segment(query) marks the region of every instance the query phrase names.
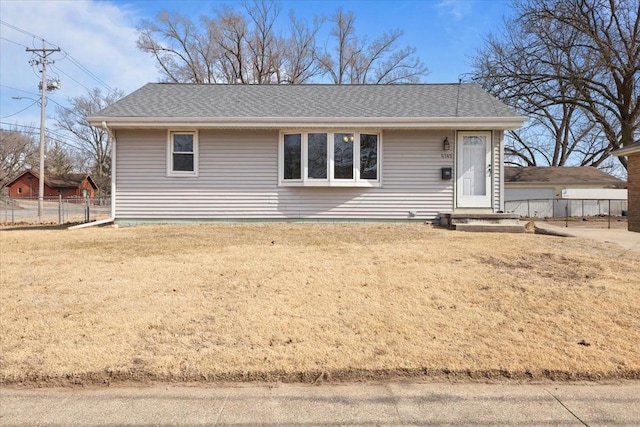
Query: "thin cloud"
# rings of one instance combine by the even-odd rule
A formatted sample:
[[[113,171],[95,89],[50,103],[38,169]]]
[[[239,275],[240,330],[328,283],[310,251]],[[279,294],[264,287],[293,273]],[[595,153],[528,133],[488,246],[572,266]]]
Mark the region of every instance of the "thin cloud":
[[[43,41],[24,33],[32,33],[52,44],[46,47],[60,47],[98,78],[97,80],[79,67],[62,52],[50,56],[56,63],[47,69],[47,77],[60,78],[62,89],[49,95],[58,102],[66,103],[66,99],[84,94],[90,88],[100,87],[103,92],[107,90],[105,86],[130,92],[148,82],[157,80],[158,74],[153,60],[136,49],[135,23],[140,19],[132,10],[123,5],[92,1],[1,1],[0,6],[0,15],[3,21],[10,24],[1,26],[0,81],[2,85],[1,109],[3,114],[19,110],[20,104],[10,98],[14,96],[31,96],[27,94],[5,89],[11,87],[37,95],[40,76],[37,68],[29,64],[32,55],[25,51],[25,46],[40,48]],[[55,113],[52,108],[46,112],[49,117]],[[10,26],[25,30],[19,32]],[[23,116],[21,121],[32,119]]]
[[[461,21],[468,16],[472,9],[472,1],[456,0],[441,0],[435,5],[439,15],[445,18],[450,17],[457,21]]]

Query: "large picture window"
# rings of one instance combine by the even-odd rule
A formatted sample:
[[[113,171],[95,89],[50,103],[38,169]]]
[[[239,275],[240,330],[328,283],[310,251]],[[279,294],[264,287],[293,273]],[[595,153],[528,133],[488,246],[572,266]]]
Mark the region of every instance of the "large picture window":
[[[282,134],[280,145],[280,185],[315,186],[380,186],[380,167],[379,163],[380,143],[380,138],[378,133],[352,132],[287,132]]]
[[[192,131],[188,132],[176,131],[169,133],[168,150],[168,156],[167,167],[169,176],[197,176],[198,168],[198,146],[197,133]]]

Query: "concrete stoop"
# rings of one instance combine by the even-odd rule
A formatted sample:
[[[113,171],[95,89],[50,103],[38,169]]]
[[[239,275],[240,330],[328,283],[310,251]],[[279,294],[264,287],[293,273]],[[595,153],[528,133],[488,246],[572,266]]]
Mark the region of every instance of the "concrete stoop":
[[[470,232],[487,232],[510,233],[525,233],[525,228],[520,222],[520,218],[518,214],[495,213],[454,213],[452,214],[444,214],[445,222],[451,230]]]

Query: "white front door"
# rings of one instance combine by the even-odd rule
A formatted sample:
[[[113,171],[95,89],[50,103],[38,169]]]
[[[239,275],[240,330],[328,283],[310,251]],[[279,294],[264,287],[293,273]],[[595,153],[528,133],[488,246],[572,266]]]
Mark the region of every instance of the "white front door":
[[[457,206],[461,208],[490,208],[492,196],[492,165],[491,158],[492,148],[491,131],[459,131],[457,137]]]

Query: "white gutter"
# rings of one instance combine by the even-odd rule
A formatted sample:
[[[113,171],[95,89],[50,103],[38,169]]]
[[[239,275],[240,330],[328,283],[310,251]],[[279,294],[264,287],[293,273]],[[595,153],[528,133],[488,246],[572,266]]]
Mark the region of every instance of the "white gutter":
[[[340,117],[303,117],[293,118],[271,117],[155,117],[115,117],[93,116],[88,118],[89,123],[94,126],[104,125],[108,119],[110,128],[156,128],[179,127],[196,127],[200,129],[231,128],[263,128],[278,129],[300,127],[327,128],[346,127],[372,127],[390,129],[424,129],[451,128],[472,130],[497,129],[513,130],[521,127],[527,118],[521,116],[503,117],[407,117],[366,117],[362,118]]]

